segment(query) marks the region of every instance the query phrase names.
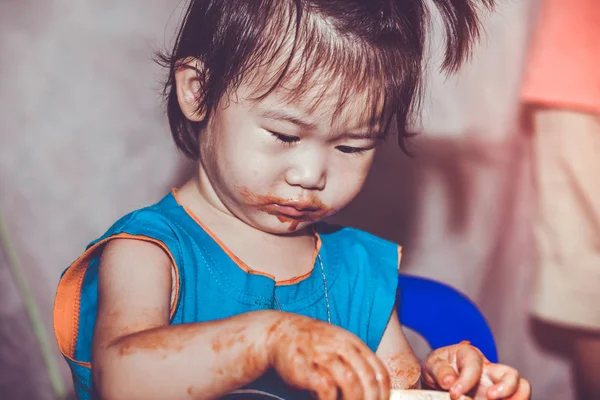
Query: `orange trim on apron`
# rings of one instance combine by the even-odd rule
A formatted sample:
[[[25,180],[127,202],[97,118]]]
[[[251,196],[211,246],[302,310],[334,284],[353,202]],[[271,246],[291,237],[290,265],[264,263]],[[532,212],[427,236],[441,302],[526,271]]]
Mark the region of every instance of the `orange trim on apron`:
[[[74,356],[78,333],[80,303],[82,286],[86,271],[90,261],[94,257],[101,246],[114,239],[125,239],[140,240],[152,243],[162,248],[170,258],[175,272],[175,296],[170,312],[170,319],[174,314],[180,291],[180,280],[177,265],[167,246],[159,240],[142,235],[132,235],[125,233],[120,233],[105,239],[97,243],[84,252],[66,271],[60,281],[58,286],[53,309],[54,330],[60,351],[66,358],[79,365],[90,368],[90,363],[74,360]]]

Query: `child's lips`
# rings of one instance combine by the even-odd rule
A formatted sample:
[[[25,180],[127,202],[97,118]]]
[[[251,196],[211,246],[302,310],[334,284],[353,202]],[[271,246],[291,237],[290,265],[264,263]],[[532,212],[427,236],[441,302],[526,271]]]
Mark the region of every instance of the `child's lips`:
[[[330,209],[316,197],[282,197],[269,194],[267,195],[260,195],[252,193],[246,187],[240,187],[240,193],[247,203],[255,207],[261,211],[277,217],[282,222],[291,222],[290,227],[295,227],[300,221],[315,221],[319,220],[330,213]]]
[[[294,218],[304,218],[319,211],[319,209],[309,205],[295,204],[282,204],[275,203],[273,206],[274,210],[283,215]]]

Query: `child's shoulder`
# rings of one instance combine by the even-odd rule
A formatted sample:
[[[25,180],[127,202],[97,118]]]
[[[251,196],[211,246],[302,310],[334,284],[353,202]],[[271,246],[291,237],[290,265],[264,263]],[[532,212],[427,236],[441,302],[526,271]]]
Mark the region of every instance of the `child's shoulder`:
[[[172,236],[177,227],[177,217],[178,205],[170,192],[156,203],[131,211],[121,217],[109,227],[107,231],[102,236],[91,242],[89,246],[92,246],[99,242],[118,236],[124,237],[131,236],[145,236],[162,240],[169,236]]]

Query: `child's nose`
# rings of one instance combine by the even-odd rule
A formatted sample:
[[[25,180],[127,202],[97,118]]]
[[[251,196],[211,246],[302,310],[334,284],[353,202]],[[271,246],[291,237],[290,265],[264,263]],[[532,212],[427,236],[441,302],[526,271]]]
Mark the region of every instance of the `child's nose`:
[[[285,176],[286,181],[289,185],[302,187],[303,189],[310,190],[324,190],[326,183],[326,161],[322,159],[317,159],[313,158],[309,159],[297,160],[294,165],[287,169]]]

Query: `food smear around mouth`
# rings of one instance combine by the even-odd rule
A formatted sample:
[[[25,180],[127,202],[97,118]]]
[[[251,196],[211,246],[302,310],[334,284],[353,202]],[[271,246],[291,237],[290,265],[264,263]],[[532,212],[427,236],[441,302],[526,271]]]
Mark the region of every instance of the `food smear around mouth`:
[[[245,187],[240,187],[240,194],[248,204],[258,208],[262,211],[274,216],[282,223],[289,223],[288,232],[295,231],[301,222],[311,222],[318,221],[330,212],[330,209],[315,196],[306,199],[294,198],[285,198],[272,195],[261,195],[253,193]]]

